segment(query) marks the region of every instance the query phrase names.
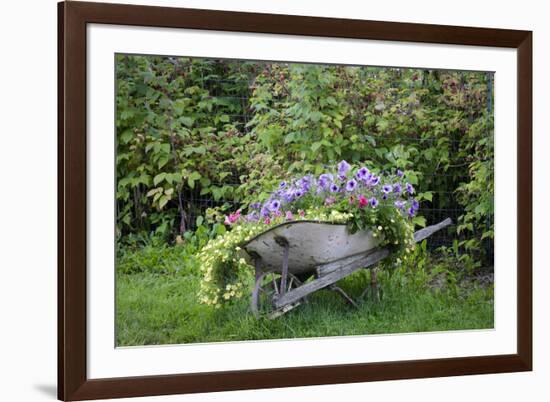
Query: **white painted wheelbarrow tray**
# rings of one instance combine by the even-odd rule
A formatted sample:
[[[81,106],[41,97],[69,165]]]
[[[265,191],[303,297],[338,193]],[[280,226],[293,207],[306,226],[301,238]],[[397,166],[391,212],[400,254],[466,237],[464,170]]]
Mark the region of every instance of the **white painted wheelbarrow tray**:
[[[245,244],[243,248],[254,263],[256,280],[252,295],[251,307],[255,317],[266,316],[274,319],[304,302],[309,294],[324,288],[335,290],[351,304],[356,304],[343,290],[335,285],[337,281],[363,268],[368,269],[389,255],[389,249],[378,247],[379,242],[370,231],[359,231],[353,234],[348,233],[346,225],[315,221],[301,220],[303,221],[290,221],[271,228],[258,235]],[[449,218],[439,223],[415,232],[414,239],[419,242],[452,223]],[[312,280],[305,282],[309,278],[315,276]]]

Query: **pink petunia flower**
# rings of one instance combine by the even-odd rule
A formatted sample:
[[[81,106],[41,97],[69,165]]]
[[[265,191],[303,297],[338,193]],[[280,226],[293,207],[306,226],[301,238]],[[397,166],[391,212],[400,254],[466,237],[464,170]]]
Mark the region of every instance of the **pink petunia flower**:
[[[238,210],[234,213],[229,214],[229,216],[225,216],[224,224],[228,225],[232,225],[233,223],[237,222],[241,215],[241,211],[239,210]]]
[[[363,208],[368,205],[369,201],[365,196],[361,195],[360,194],[358,198],[359,204],[359,208]]]

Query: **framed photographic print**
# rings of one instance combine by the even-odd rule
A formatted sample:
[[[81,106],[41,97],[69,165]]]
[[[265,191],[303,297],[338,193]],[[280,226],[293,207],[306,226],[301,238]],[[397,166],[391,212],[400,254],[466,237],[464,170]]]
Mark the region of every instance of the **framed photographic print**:
[[[522,371],[532,369],[532,152],[532,32],[523,31],[81,2],[59,2],[59,400],[76,400]]]

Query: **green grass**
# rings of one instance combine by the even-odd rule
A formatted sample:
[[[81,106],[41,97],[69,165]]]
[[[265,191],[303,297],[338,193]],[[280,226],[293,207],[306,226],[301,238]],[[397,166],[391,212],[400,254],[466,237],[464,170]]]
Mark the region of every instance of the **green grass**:
[[[309,302],[274,320],[255,319],[249,309],[249,296],[229,306],[217,309],[198,303],[196,295],[200,280],[195,269],[159,273],[140,269],[134,273],[118,273],[116,286],[117,300],[116,308],[117,344],[123,346],[290,338],[397,333],[493,328],[493,287],[480,287],[471,282],[462,286],[457,285],[438,287],[429,286],[429,277],[421,272],[409,275],[397,274],[391,276],[381,273],[380,280],[383,296],[381,301],[364,300],[357,309],[349,306],[334,292],[326,290],[318,291],[310,296]],[[339,283],[350,295],[358,296],[368,283],[368,274],[361,272],[349,277]]]

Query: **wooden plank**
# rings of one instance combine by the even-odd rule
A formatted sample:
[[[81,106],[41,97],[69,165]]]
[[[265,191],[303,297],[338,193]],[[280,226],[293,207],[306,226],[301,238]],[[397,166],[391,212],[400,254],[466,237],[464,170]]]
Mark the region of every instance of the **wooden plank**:
[[[437,224],[429,226],[414,233],[414,238],[415,242],[419,242],[425,239],[430,236],[437,231],[438,231],[452,224],[452,219],[448,218],[443,221]]]
[[[289,311],[297,307],[303,303],[299,301],[294,303],[288,304],[279,309],[276,310],[269,314],[268,319],[272,320],[273,319],[277,318],[283,315]]]
[[[377,250],[369,250],[362,253],[355,254],[341,259],[324,264],[320,265],[316,268],[316,272],[318,277],[322,277],[340,269],[343,265],[347,265],[352,263],[358,260],[361,260],[365,258]]]
[[[320,278],[307,283],[295,289],[288,292],[275,301],[275,307],[280,308],[287,304],[295,302],[315,291],[321,289],[330,285],[358,270],[372,265],[385,258],[389,255],[389,250],[385,249],[380,249],[363,258],[355,259],[340,267],[341,268],[326,275]]]

